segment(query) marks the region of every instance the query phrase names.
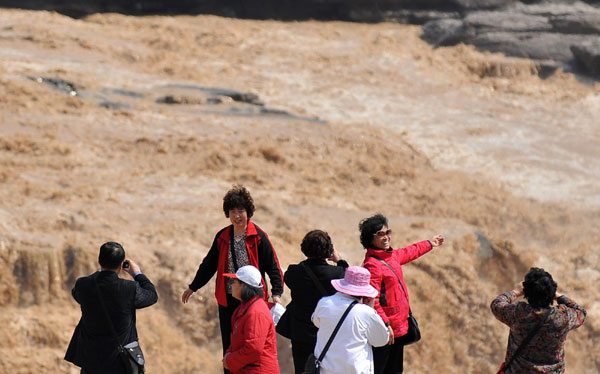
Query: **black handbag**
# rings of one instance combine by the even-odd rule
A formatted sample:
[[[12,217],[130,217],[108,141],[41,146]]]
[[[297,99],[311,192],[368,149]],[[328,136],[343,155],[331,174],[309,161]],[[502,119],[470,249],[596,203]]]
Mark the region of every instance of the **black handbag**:
[[[121,344],[113,325],[109,315],[96,280],[94,277],[94,282],[102,308],[112,334],[116,341],[118,354],[121,361],[127,374],[141,374],[145,373],[145,362],[141,348],[139,345],[138,341],[134,341],[124,346]]]
[[[409,309],[408,325],[408,329],[406,334],[400,337],[399,340],[403,345],[409,345],[417,342],[421,339],[421,335],[417,320],[413,317],[411,310]]]
[[[421,339],[421,335],[418,323],[416,319],[412,314],[412,311],[409,305],[409,314],[407,319],[408,323],[408,330],[406,334],[402,336],[397,339],[404,345],[409,345],[417,342]],[[396,272],[386,261],[381,258],[374,255],[370,255],[370,257],[376,258],[389,268],[396,276],[400,285],[403,289],[406,300],[408,305],[408,298],[406,297],[407,293],[402,282],[400,278]]]
[[[349,313],[352,308],[359,302],[354,300],[347,308],[336,326],[318,358],[315,357],[314,353],[311,353],[307,360],[303,374],[320,374],[320,369],[321,363],[325,355],[333,341],[344,320]]]
[[[286,338],[291,339],[292,333],[292,321],[290,309],[294,308],[290,303],[283,314],[280,318],[275,328],[277,333]]]

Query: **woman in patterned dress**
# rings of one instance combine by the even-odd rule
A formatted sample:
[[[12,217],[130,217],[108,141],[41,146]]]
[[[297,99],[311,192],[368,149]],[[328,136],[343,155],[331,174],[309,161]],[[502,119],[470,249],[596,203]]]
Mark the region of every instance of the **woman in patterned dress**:
[[[565,357],[564,346],[568,332],[582,325],[586,317],[586,311],[574,301],[564,295],[559,296],[557,292],[557,284],[549,273],[540,268],[531,268],[522,284],[514,290],[506,292],[498,296],[491,304],[491,311],[497,319],[510,327],[509,339],[506,353],[505,362],[508,362],[527,335],[545,318],[540,328],[531,340],[505,371],[506,374],[561,374],[565,372]],[[523,296],[527,301],[518,301],[519,296]],[[556,307],[552,305],[554,300],[558,303]]]

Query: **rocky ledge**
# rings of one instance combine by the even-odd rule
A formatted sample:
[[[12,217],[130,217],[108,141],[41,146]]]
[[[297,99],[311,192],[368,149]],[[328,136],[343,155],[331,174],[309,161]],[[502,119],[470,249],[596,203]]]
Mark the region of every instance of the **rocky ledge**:
[[[423,25],[422,38],[435,46],[446,46],[461,43],[471,44],[482,50],[500,52],[510,56],[529,58],[539,62],[542,74],[561,67],[568,71],[584,73],[600,78],[600,8],[581,2],[549,1],[537,4],[525,4],[517,2],[503,8],[491,10],[479,10],[467,12],[456,18],[447,18],[431,20]]]
[[[245,18],[293,20],[313,19],[364,22],[388,21],[423,25],[422,38],[435,46],[447,46],[460,43],[471,44],[482,50],[505,53],[506,55],[533,59],[538,63],[542,76],[558,68],[591,75],[600,80],[600,4],[598,0],[577,1],[573,0],[345,0],[138,0],[131,1],[117,0],[81,0],[76,2],[65,0],[3,0],[1,6],[34,9],[54,10],[73,17],[79,17],[98,12],[118,12],[128,14],[214,14],[223,16]]]

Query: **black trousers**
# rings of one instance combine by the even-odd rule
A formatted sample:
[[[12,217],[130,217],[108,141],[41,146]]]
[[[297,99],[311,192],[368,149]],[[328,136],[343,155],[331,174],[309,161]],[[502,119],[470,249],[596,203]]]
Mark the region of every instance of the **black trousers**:
[[[403,357],[404,345],[397,341],[391,345],[387,345],[380,347],[373,347],[374,363],[374,374],[403,374]]]
[[[240,301],[234,298],[229,294],[227,294],[227,302],[228,306],[226,307],[218,305],[219,316],[221,336],[222,340],[222,345],[223,355],[229,347],[231,343],[231,334],[232,328],[231,319],[234,312],[240,304]],[[224,373],[228,374],[229,370],[224,369]]]
[[[315,346],[317,342],[311,343],[291,340],[292,348],[292,355],[294,364],[295,374],[302,374],[304,371],[305,365],[308,358],[314,351]]]

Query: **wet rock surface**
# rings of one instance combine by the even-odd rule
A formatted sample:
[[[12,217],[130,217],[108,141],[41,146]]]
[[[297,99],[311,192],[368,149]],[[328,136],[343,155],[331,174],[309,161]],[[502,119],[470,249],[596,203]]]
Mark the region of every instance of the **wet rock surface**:
[[[65,94],[77,97],[82,100],[110,110],[136,110],[137,107],[147,105],[172,105],[185,107],[189,110],[197,111],[198,115],[207,114],[213,114],[230,116],[260,117],[265,118],[274,117],[285,120],[302,121],[321,124],[328,123],[316,117],[309,117],[296,115],[287,111],[266,106],[257,94],[237,91],[232,89],[185,84],[172,83],[138,91],[128,89],[116,88],[86,89],[83,85],[78,84],[55,77],[29,76],[28,78]]]
[[[575,44],[571,46],[571,50],[577,61],[582,64],[584,68],[591,72],[596,76],[600,77],[600,40],[596,40],[594,41],[586,41],[579,44]]]
[[[461,43],[471,44],[482,50],[504,53],[509,56],[529,58],[538,61],[541,66],[557,68],[561,67],[568,71],[573,71],[600,77],[589,57],[594,55],[592,46],[600,43],[600,9],[582,2],[560,3],[556,1],[530,5],[517,3],[505,8],[488,11],[475,11],[466,13],[463,17],[454,19],[441,19],[428,21],[423,27],[423,39],[436,46],[446,46]]]

